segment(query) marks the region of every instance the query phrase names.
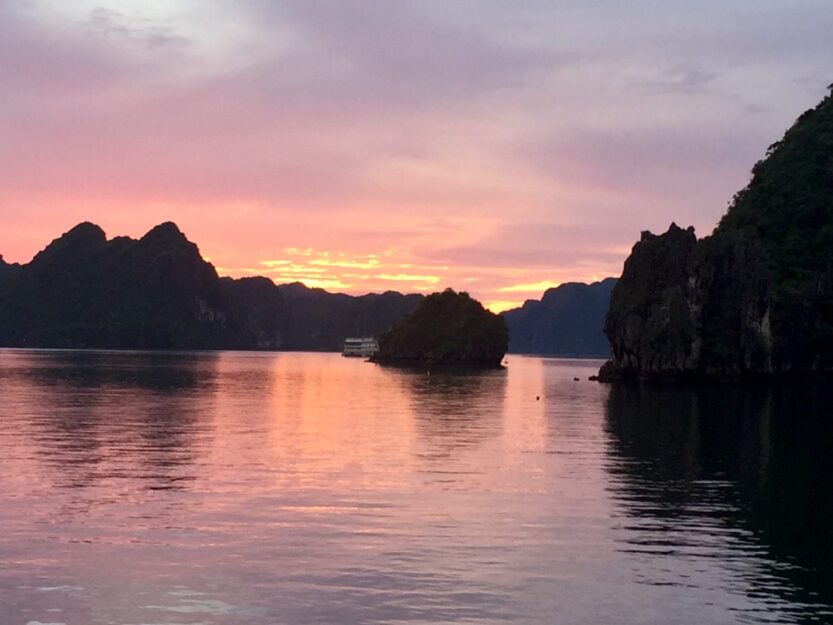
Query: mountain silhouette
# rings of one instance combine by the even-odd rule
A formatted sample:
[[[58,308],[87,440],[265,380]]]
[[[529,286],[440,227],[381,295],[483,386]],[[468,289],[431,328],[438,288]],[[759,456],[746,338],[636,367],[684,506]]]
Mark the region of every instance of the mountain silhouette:
[[[609,345],[603,331],[605,318],[609,306],[611,291],[616,283],[616,278],[609,278],[592,284],[566,283],[547,290],[540,300],[527,300],[522,307],[503,312],[509,331],[509,349],[510,353],[534,354],[567,357],[590,357],[603,358],[609,356]]]

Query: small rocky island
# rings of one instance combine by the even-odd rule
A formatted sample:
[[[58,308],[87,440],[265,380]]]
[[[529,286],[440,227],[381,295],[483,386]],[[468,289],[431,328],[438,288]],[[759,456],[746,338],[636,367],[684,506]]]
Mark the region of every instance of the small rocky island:
[[[418,304],[415,309],[380,336],[379,351],[373,358],[374,362],[407,366],[455,366],[496,368],[500,366],[508,347],[508,332],[504,318],[485,309],[482,305],[466,293],[447,290],[429,295]]]
[[[782,140],[770,146],[766,158],[753,166],[751,183],[737,195],[712,235],[698,241],[692,228],[682,229],[673,224],[662,236],[644,232],[625,264],[622,277],[613,289],[605,329],[613,355],[598,374],[601,380],[730,380],[833,374],[833,84],[829,95],[815,108],[803,113]]]

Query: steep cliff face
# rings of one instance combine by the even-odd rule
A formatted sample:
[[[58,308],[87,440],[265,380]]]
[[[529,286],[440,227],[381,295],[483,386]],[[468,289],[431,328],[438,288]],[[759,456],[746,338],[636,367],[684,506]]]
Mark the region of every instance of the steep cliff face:
[[[733,204],[712,235],[698,242],[692,228],[683,230],[674,225],[663,235],[643,234],[625,264],[622,277],[613,291],[604,330],[611,344],[612,357],[599,374],[602,379],[715,378],[723,379],[833,371],[833,96],[828,96],[819,106],[802,115],[781,141],[771,146],[766,159],[755,165],[750,185],[736,195]]]
[[[736,233],[723,233],[698,241],[692,228],[684,230],[673,224],[665,234],[657,236],[645,231],[625,264],[622,277],[613,290],[605,330],[611,345],[612,359],[603,370],[603,377],[645,378],[719,376],[738,377],[752,372],[769,373],[773,372],[771,321],[771,279],[761,248],[756,241]]]
[[[698,308],[696,292],[692,289],[691,273],[697,242],[693,229],[683,230],[673,224],[666,234],[657,236],[645,231],[625,264],[622,276],[612,292],[610,309],[605,324],[605,332],[610,342],[613,362],[618,370],[625,375],[639,372],[686,371],[694,366],[700,350],[697,339]]]

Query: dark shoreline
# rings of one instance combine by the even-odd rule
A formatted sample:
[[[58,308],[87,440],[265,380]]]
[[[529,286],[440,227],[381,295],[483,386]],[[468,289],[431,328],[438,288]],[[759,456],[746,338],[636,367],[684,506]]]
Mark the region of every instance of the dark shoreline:
[[[634,386],[642,385],[651,386],[705,387],[764,387],[773,388],[781,386],[793,386],[801,384],[833,383],[833,370],[818,370],[775,372],[746,372],[724,373],[665,371],[665,372],[606,371],[604,366],[598,373],[588,379],[601,383]]]

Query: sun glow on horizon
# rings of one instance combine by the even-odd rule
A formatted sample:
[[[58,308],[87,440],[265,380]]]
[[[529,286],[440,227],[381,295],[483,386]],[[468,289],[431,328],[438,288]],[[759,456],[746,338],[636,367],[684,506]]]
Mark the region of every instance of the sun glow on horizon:
[[[555,287],[568,280],[545,279],[547,275],[559,274],[547,268],[538,268],[520,276],[514,267],[499,266],[455,265],[447,263],[425,263],[403,251],[388,250],[372,253],[355,253],[342,250],[326,250],[309,247],[284,247],[275,257],[260,261],[256,267],[237,266],[224,264],[217,267],[218,273],[232,277],[266,276],[276,284],[302,283],[308,287],[354,295],[392,291],[427,294],[449,288],[470,293],[488,309],[497,313],[521,306],[526,299],[539,299],[547,289]],[[567,275],[567,279],[589,282],[598,280],[594,271],[583,276]],[[523,298],[512,298],[517,294]]]
[[[217,271],[231,276],[252,275],[264,275],[277,284],[300,282],[311,288],[337,289],[357,294],[395,289],[406,292],[437,290],[448,267],[432,265],[418,265],[412,262],[398,262],[390,258],[390,254],[352,254],[342,251],[331,251],[308,248],[285,247],[282,251],[281,257],[260,261],[258,268],[238,268],[224,266]]]
[[[497,314],[511,309],[518,308],[522,303],[522,302],[506,300],[499,300],[495,301],[484,302],[483,306],[492,312]]]

